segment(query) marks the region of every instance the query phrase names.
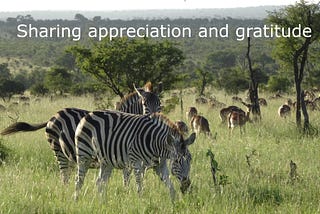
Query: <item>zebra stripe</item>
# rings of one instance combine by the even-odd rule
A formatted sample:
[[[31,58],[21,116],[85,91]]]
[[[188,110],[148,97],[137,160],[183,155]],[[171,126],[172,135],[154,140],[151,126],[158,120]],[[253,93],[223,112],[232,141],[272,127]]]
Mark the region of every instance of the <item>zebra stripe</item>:
[[[135,92],[130,94],[121,100],[120,106],[115,110],[117,110],[128,113],[139,114],[146,114],[160,112],[161,110],[161,103],[159,97],[155,94],[151,92],[145,91],[142,89],[136,89],[135,87]]]
[[[76,108],[66,108],[57,112],[47,123],[45,133],[46,131],[46,137],[55,156],[59,166],[62,181],[67,184],[69,180],[70,169],[76,162],[74,137],[76,128],[80,120],[89,113],[89,111]],[[152,112],[160,110],[160,101],[158,96],[151,92],[140,89],[136,89],[136,92],[130,94],[122,99],[120,106],[122,111],[135,114],[141,114],[145,112]],[[43,128],[45,123],[38,125],[34,125],[22,122],[19,122],[11,125],[0,133],[3,135],[12,134],[21,131],[34,131]],[[128,185],[130,172],[124,171],[124,181],[125,185]],[[97,168],[97,164],[92,161],[91,167]]]
[[[177,177],[181,184],[181,189],[183,193],[189,186],[191,182],[189,178],[191,155],[187,147],[194,142],[195,138],[194,132],[186,141],[175,125],[165,117],[159,114],[143,115],[137,115],[129,114],[117,111],[108,111],[98,111],[92,112],[85,116],[80,122],[77,127],[75,137],[77,164],[77,174],[75,198],[77,198],[85,177],[86,173],[93,158],[97,158],[100,165],[100,172],[97,181],[98,191],[102,192],[102,184],[107,182],[111,174],[112,168],[134,170],[139,193],[142,188],[142,175],[146,169],[151,167],[155,169],[156,173],[167,186],[170,190],[171,199],[174,199],[175,191],[173,185],[170,180],[166,160],[170,158],[172,173]]]

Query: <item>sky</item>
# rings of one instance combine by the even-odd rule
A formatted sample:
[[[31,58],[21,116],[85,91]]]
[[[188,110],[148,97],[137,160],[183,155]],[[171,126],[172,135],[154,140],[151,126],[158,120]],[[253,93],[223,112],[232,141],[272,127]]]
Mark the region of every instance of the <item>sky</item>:
[[[7,0],[3,1],[0,7],[0,11],[22,11],[45,10],[60,10],[93,11],[123,10],[150,9],[185,9],[208,8],[224,8],[245,7],[254,6],[277,5],[286,5],[293,4],[298,0],[227,0],[52,0],[48,1],[40,0]]]

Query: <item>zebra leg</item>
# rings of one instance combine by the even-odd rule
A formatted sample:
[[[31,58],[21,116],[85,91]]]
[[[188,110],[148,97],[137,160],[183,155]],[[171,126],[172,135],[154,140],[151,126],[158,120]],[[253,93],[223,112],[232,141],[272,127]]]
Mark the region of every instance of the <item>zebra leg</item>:
[[[133,165],[135,177],[136,178],[137,190],[140,196],[142,189],[142,184],[144,169],[142,162],[138,162]]]
[[[127,187],[129,186],[130,180],[130,176],[132,169],[127,167],[123,169],[123,178],[124,186]]]
[[[57,151],[55,155],[59,166],[59,167],[61,179],[64,184],[68,184],[69,183],[70,171],[70,165],[69,161],[65,155],[64,156],[63,152],[59,151],[58,153]]]
[[[101,164],[100,167],[99,176],[96,182],[97,188],[98,188],[98,192],[102,195],[103,195],[105,191],[104,190],[102,187],[106,184],[107,184],[108,180],[110,177],[111,176],[113,167],[105,165],[106,164]]]
[[[156,173],[169,189],[170,191],[170,196],[172,201],[174,201],[175,197],[175,190],[173,185],[169,177],[169,171],[167,165],[166,160],[161,160],[159,165],[155,167],[154,168],[154,169]]]
[[[80,190],[83,184],[85,176],[87,172],[91,162],[91,160],[87,158],[80,158],[78,156],[77,165],[77,169],[76,182],[76,186],[74,196],[74,198],[76,201],[79,195]]]
[[[70,170],[69,169],[69,161],[68,159],[63,152],[60,145],[59,141],[52,137],[51,136],[48,140],[49,143],[51,148],[53,151],[59,166],[60,173],[61,179],[64,184],[67,184],[69,181]]]

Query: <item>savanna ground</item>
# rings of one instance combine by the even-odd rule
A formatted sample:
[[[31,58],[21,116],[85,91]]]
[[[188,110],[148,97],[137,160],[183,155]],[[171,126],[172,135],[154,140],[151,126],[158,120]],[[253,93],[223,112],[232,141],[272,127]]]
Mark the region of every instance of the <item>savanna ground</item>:
[[[320,181],[319,176],[320,164],[318,135],[303,137],[296,131],[294,115],[286,119],[279,118],[277,114],[278,108],[286,99],[268,100],[268,107],[261,107],[262,113],[262,122],[255,124],[247,124],[245,133],[241,134],[238,128],[231,135],[226,125],[220,125],[219,109],[213,109],[205,105],[198,105],[194,103],[195,97],[194,93],[186,93],[184,97],[184,107],[196,106],[203,116],[209,120],[211,130],[215,139],[209,139],[203,135],[198,136],[194,145],[190,146],[190,150],[193,156],[191,172],[192,188],[190,193],[182,195],[179,190],[178,182],[172,177],[178,194],[175,202],[171,203],[168,190],[165,186],[151,170],[146,173],[143,193],[138,197],[135,182],[133,175],[128,189],[123,186],[122,171],[114,170],[107,187],[107,197],[102,197],[97,193],[95,182],[98,171],[93,169],[89,170],[78,201],[73,200],[75,173],[74,169],[69,185],[62,185],[57,164],[45,138],[44,129],[30,133],[20,133],[0,138],[1,144],[9,150],[9,155],[0,166],[0,213],[7,213],[320,213]],[[19,112],[19,121],[24,121],[36,123],[46,121],[59,110],[65,107],[77,107],[91,110],[96,108],[92,97],[62,98],[52,102],[48,98],[44,98],[39,102],[30,101],[30,106],[19,105],[16,109],[8,113],[2,112],[0,116],[1,120],[0,129],[4,128],[13,122],[8,116],[16,117],[14,112]],[[216,173],[221,186],[214,186],[210,168],[210,159],[206,154],[209,148],[214,154],[220,170]],[[320,111],[310,112],[310,119],[313,127],[320,128]],[[167,115],[172,120],[185,119],[185,115],[178,107]],[[230,96],[225,96],[222,92],[211,91],[219,101],[232,105]],[[297,164],[298,177],[294,180],[290,180],[290,159]],[[247,161],[246,154],[249,158],[250,168]],[[163,98],[169,98],[168,93]],[[260,95],[267,98],[267,94]]]

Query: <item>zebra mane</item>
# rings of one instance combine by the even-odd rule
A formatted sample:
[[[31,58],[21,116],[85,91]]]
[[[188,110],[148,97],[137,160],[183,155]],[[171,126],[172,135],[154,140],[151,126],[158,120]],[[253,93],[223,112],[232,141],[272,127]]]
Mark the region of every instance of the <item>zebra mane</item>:
[[[137,92],[135,91],[133,92],[128,94],[121,99],[119,106],[123,106],[124,105],[129,101],[134,100],[134,98],[138,98],[135,100],[138,101],[140,97],[139,97]],[[144,89],[146,92],[153,93],[153,86],[151,82],[149,81],[145,84]],[[136,96],[138,97],[135,97]]]
[[[159,121],[163,122],[164,123],[171,129],[174,135],[179,135],[184,140],[183,135],[174,122],[173,122],[166,116],[161,113],[152,113],[150,116],[150,118],[155,118]]]
[[[136,100],[138,101],[140,97],[138,96],[137,92],[133,92],[126,95],[126,96],[121,99],[120,104],[119,106],[123,106],[125,104],[129,101],[135,99],[133,98],[137,98]]]

